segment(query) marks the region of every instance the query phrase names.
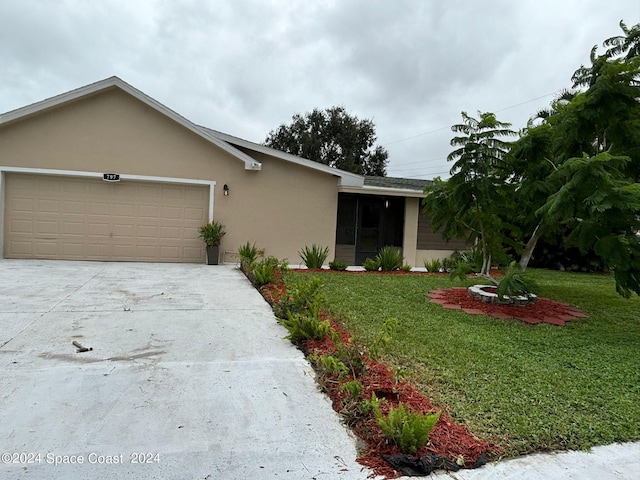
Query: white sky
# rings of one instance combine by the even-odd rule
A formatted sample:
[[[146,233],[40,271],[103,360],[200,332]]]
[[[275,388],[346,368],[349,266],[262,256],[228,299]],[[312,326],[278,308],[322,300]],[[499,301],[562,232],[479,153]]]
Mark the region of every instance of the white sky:
[[[0,112],[5,112],[115,75],[196,123],[256,142],[263,142],[270,130],[290,121],[293,114],[340,105],[359,118],[371,118],[377,126],[378,142],[389,150],[388,175],[428,179],[449,174],[450,126],[461,121],[460,112],[492,111],[518,131],[537,110],[546,107],[558,91],[571,86],[570,76],[582,64],[588,64],[591,46],[621,32],[617,23],[622,19],[629,27],[640,22],[640,0],[263,0],[0,0]]]

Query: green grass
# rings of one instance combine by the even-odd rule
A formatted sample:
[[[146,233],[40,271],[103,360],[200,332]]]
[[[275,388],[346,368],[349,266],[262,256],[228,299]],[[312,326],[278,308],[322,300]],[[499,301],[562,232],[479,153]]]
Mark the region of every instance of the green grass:
[[[561,327],[546,324],[530,325],[514,320],[498,320],[491,317],[447,310],[429,301],[425,294],[433,289],[460,285],[443,276],[315,273],[293,273],[287,276],[287,284],[294,284],[306,275],[318,275],[324,285],[329,309],[354,337],[365,344],[371,343],[386,318],[399,318],[398,328],[383,361],[396,368],[402,368],[411,382],[460,423],[464,423],[479,438],[492,441],[505,448],[505,456],[560,449],[584,449],[596,445],[640,439],[640,298],[622,299],[616,293],[612,277],[604,275],[572,274],[531,269],[531,274],[541,287],[541,296],[568,303],[583,310],[591,318],[578,320]]]

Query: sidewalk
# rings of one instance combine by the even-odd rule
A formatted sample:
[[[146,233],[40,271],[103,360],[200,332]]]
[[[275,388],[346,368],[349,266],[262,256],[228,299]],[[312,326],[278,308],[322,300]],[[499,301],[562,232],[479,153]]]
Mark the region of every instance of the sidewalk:
[[[431,477],[437,479],[472,480],[486,480],[490,479],[517,480],[635,480],[640,479],[640,442],[628,443],[594,447],[591,452],[572,452],[544,454],[535,454],[486,465],[476,470],[465,470],[454,473],[439,472]]]

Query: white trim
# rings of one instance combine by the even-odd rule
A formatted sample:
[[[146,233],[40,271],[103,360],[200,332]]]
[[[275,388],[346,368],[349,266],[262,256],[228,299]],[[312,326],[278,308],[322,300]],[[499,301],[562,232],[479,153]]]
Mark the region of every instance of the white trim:
[[[337,188],[339,192],[344,193],[366,194],[373,195],[400,196],[412,198],[425,198],[426,196],[424,192],[416,190],[395,188],[391,188],[367,186],[361,187],[341,186]]]
[[[103,179],[103,172],[77,171],[52,169],[32,168],[0,166],[0,220],[3,220],[4,204],[4,174],[5,172],[74,177],[95,178]],[[120,180],[145,181],[155,183],[187,184],[190,185],[205,185],[209,187],[209,199],[208,203],[209,209],[208,215],[209,221],[213,221],[215,181],[183,178],[120,174]],[[3,255],[3,243],[2,228],[3,224],[0,224],[0,259]],[[118,173],[116,172],[104,172],[105,173]]]

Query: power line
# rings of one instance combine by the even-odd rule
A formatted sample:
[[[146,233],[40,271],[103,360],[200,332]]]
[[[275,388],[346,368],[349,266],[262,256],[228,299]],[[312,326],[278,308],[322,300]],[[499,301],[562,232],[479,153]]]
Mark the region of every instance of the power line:
[[[450,126],[446,126],[437,129],[425,132],[409,137],[390,142],[383,145],[384,147],[395,144],[410,140],[435,133],[445,130],[450,129]],[[547,97],[556,95],[556,93],[549,93],[544,95],[534,98],[530,100],[506,107],[493,113],[498,113],[530,103]]]

